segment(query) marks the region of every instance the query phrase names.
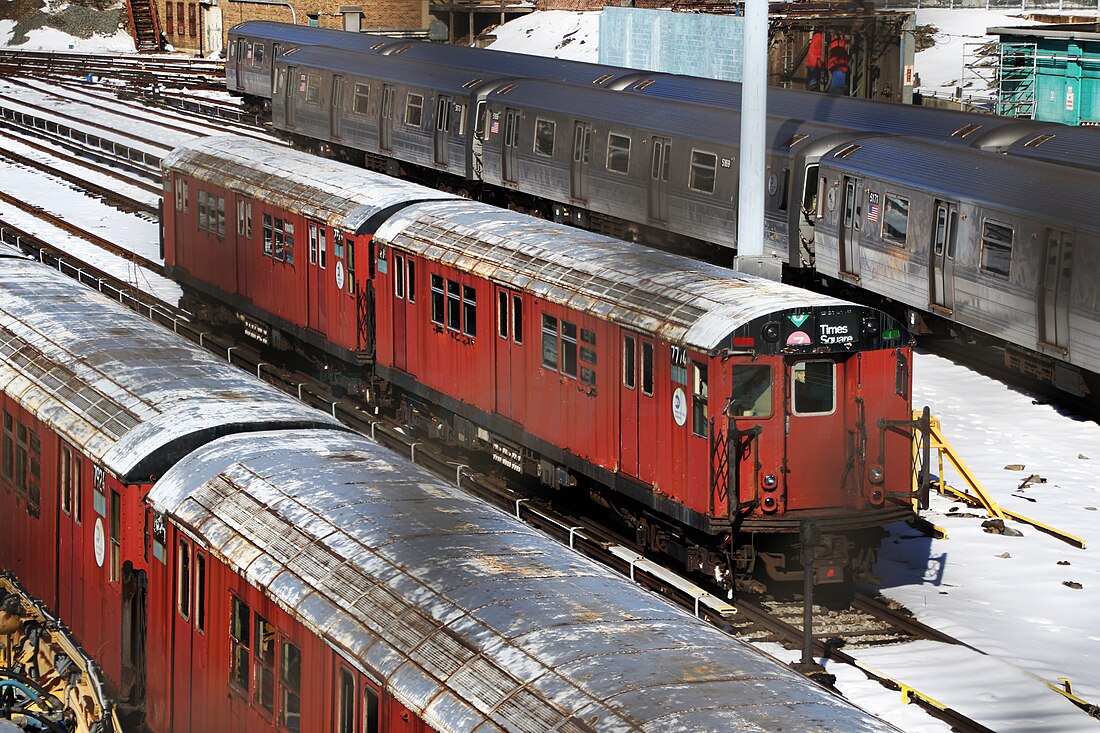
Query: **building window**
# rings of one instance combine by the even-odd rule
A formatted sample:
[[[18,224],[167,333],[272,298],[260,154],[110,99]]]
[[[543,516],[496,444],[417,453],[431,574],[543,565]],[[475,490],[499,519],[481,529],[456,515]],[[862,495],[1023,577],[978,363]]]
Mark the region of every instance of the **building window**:
[[[816,415],[831,414],[835,408],[835,363],[831,361],[818,360],[797,362],[792,368],[791,372],[793,403],[793,413],[797,415]]]
[[[256,681],[255,700],[261,707],[269,713],[274,713],[275,699],[275,673],[276,629],[272,624],[256,613],[255,618],[255,677]]]
[[[554,152],[555,122],[541,119],[537,119],[535,132],[534,149],[534,153],[544,156],[553,156]]]
[[[165,23],[166,36],[171,36],[174,31],[174,27],[173,2],[166,2]]]
[[[357,114],[367,115],[369,110],[369,96],[370,88],[368,84],[362,84],[358,83],[354,85],[353,112]]]
[[[694,435],[706,438],[708,434],[708,399],[707,366],[696,362],[692,362],[692,371],[693,375],[692,384],[693,399],[692,408],[692,429]]]
[[[542,316],[542,365],[547,368],[557,370],[558,366],[558,324],[557,319],[544,313]]]
[[[476,322],[476,289],[470,286],[463,286],[463,334],[476,338],[477,333]]]
[[[909,200],[891,193],[885,193],[885,203],[883,215],[882,236],[884,240],[903,246],[906,244],[909,209]]]
[[[692,150],[689,180],[689,187],[695,190],[706,193],[713,193],[715,189],[715,182],[717,163],[717,155],[710,153]]]
[[[444,280],[440,275],[432,274],[430,285],[432,301],[432,313],[431,318],[432,322],[442,326],[444,323]]]
[[[732,391],[728,411],[734,417],[769,417],[772,413],[772,388],[771,367],[767,365],[749,365],[734,365],[732,373]]]
[[[992,274],[1007,278],[1010,273],[1011,254],[1014,235],[1013,228],[1009,225],[987,220],[983,223],[981,257],[981,269]]]
[[[301,653],[298,647],[285,639],[282,643],[282,653],[280,669],[281,695],[280,713],[282,726],[291,733],[301,733],[301,680],[302,660]]]
[[[184,2],[176,2],[176,25],[177,35],[182,38],[185,34],[184,9]]]
[[[273,220],[270,214],[262,214],[263,240],[263,251],[264,255],[273,256]]]
[[[241,600],[234,596],[231,600],[230,653],[230,683],[245,693],[249,690],[251,616],[249,607]]]
[[[195,3],[188,3],[188,35],[192,38],[197,38],[197,9]]]
[[[643,394],[649,396],[654,395],[654,348],[652,342],[642,341],[642,373],[641,378]]]
[[[406,125],[418,128],[422,126],[423,118],[423,96],[419,94],[409,93],[407,97],[407,101],[404,119]]]
[[[609,132],[606,166],[607,170],[623,174],[627,174],[629,169],[629,164],[631,137]]]
[[[190,580],[191,576],[191,564],[190,545],[181,538],[178,542],[177,556],[176,579],[177,612],[184,621],[190,620],[191,592]]]
[[[456,331],[460,331],[461,317],[461,288],[459,283],[448,279],[447,282],[447,324],[448,328]]]

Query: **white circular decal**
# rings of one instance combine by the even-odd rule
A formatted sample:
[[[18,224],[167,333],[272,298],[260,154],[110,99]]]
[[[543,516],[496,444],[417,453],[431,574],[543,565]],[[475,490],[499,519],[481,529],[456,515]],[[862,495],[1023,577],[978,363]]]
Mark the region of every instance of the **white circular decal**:
[[[768,186],[767,186],[769,195],[775,195],[778,185],[778,178],[776,173],[771,173],[768,180]]]
[[[336,262],[335,273],[336,282],[338,289],[344,289],[345,273],[343,261],[339,260]]]
[[[687,405],[686,396],[682,387],[677,387],[674,392],[672,400],[672,408],[674,420],[678,426],[684,426],[687,418]]]
[[[94,554],[97,565],[102,568],[104,564],[105,556],[105,536],[102,518],[97,517],[95,522],[93,542],[94,546]]]

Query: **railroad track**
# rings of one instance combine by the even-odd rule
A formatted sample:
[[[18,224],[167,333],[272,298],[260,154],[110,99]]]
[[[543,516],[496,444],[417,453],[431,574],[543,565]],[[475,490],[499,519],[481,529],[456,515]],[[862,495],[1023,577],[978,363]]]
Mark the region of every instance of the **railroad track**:
[[[0,53],[0,75],[30,75],[77,78],[104,77],[130,84],[157,84],[199,90],[225,90],[224,61],[177,56],[152,56],[25,51],[4,49]]]

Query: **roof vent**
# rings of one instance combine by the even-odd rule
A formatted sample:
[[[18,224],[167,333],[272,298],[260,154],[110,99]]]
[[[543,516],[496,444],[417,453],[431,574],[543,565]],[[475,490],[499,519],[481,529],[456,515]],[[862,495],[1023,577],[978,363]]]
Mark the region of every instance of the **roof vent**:
[[[800,133],[795,135],[788,141],[787,145],[790,149],[809,138],[809,135]]]
[[[1056,134],[1047,134],[1040,134],[1029,140],[1024,145],[1024,147],[1031,148],[1037,148],[1049,141],[1055,138]]]
[[[863,147],[859,144],[851,144],[846,146],[833,157],[842,159],[846,158]]]
[[[637,90],[643,90],[655,83],[656,79],[647,79],[640,82],[633,87]]]
[[[482,79],[480,78],[474,78],[467,82],[462,85],[462,88],[467,89],[471,88],[477,84],[481,83]]]
[[[963,126],[952,133],[953,137],[965,138],[971,135],[982,127],[982,125],[974,123]]]
[[[602,85],[613,78],[613,74],[605,74],[596,78],[593,83],[597,85]]]

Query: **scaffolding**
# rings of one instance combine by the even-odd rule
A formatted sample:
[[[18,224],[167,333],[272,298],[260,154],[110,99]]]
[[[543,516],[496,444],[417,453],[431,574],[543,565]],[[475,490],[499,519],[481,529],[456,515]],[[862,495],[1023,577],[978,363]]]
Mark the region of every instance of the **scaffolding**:
[[[961,96],[961,89],[967,89],[969,98],[985,97],[992,100],[992,111],[999,115],[1029,119],[1035,119],[1038,78],[1038,52],[1036,43],[1009,43],[984,42],[964,44],[964,57],[963,81],[957,96]]]

